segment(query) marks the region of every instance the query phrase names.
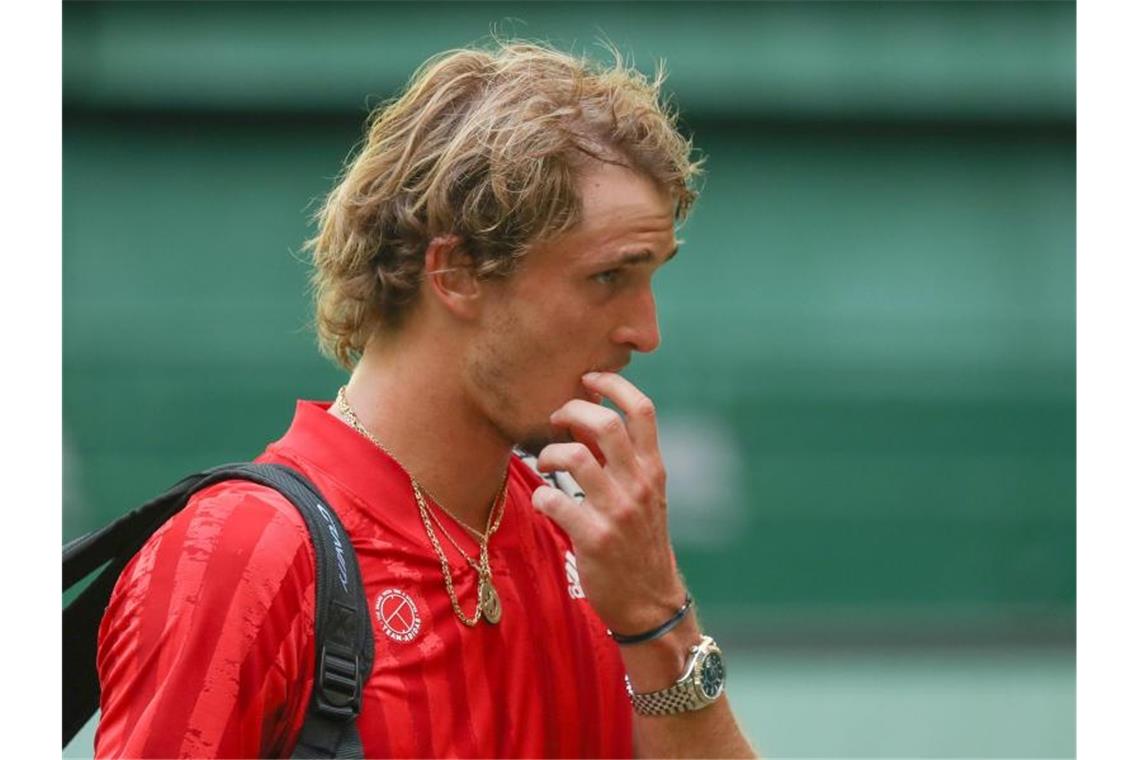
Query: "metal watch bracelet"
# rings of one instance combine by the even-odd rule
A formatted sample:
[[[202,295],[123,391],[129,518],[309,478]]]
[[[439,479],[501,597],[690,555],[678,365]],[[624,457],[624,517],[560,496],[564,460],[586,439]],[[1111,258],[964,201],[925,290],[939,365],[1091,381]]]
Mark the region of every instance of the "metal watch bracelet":
[[[636,693],[627,674],[626,679],[627,692],[636,713],[648,716],[671,715],[702,709],[716,701],[723,694],[726,672],[722,652],[711,637],[703,636],[699,643],[690,648],[690,653],[681,677],[673,684],[665,689],[646,693]]]

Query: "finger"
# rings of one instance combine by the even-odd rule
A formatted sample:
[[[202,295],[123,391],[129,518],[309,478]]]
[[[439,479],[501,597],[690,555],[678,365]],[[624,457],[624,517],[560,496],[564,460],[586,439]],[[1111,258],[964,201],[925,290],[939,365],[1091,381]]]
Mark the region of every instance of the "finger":
[[[569,472],[588,495],[596,498],[607,499],[612,490],[611,480],[586,446],[580,442],[549,444],[542,449],[538,458],[538,469],[542,472],[561,470]]]
[[[594,444],[601,450],[606,462],[614,464],[623,472],[631,472],[635,466],[635,452],[625,420],[615,411],[602,406],[579,399],[572,399],[553,413],[550,418],[553,425],[568,428],[575,439],[588,444]]]
[[[575,545],[581,545],[594,529],[595,521],[592,513],[570,497],[553,487],[544,485],[537,488],[532,494],[532,505],[538,511],[550,517],[570,538]]]
[[[599,393],[608,398],[626,415],[626,424],[633,446],[638,453],[651,456],[659,454],[657,428],[656,411],[652,400],[627,379],[616,373],[592,372],[583,375],[583,383],[586,389]]]

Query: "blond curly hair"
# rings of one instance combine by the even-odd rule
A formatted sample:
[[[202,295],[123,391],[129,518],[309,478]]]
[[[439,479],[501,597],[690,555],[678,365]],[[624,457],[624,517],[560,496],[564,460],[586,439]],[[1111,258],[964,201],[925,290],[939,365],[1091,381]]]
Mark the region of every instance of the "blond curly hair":
[[[693,185],[701,162],[691,159],[692,145],[676,128],[676,114],[662,100],[663,67],[650,79],[626,63],[614,48],[610,66],[531,42],[497,42],[492,49],[460,49],[433,56],[415,73],[404,93],[370,114],[365,142],[347,166],[317,215],[318,232],[305,246],[312,254],[316,325],[321,351],[351,370],[376,329],[397,327],[420,290],[426,247],[435,236],[457,235],[481,277],[509,275],[529,245],[568,231],[579,220],[581,205],[576,186],[576,174],[589,159],[625,164],[650,178],[674,197],[676,220],[684,219],[697,195]]]

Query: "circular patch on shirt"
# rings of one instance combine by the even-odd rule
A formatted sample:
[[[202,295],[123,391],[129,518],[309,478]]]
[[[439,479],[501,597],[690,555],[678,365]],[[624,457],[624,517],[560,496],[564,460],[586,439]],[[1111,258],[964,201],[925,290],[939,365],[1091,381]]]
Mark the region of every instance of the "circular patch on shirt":
[[[421,620],[415,604],[410,596],[402,591],[394,589],[389,589],[382,592],[377,598],[375,605],[376,616],[384,631],[391,639],[402,642],[408,642],[415,638],[421,628]]]

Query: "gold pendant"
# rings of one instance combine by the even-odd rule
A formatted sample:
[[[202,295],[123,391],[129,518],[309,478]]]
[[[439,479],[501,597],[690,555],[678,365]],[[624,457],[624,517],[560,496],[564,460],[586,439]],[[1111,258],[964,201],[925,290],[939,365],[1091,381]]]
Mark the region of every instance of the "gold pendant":
[[[484,617],[489,623],[496,624],[501,620],[502,614],[502,608],[498,594],[489,577],[486,577],[480,580],[479,588],[480,604]]]

